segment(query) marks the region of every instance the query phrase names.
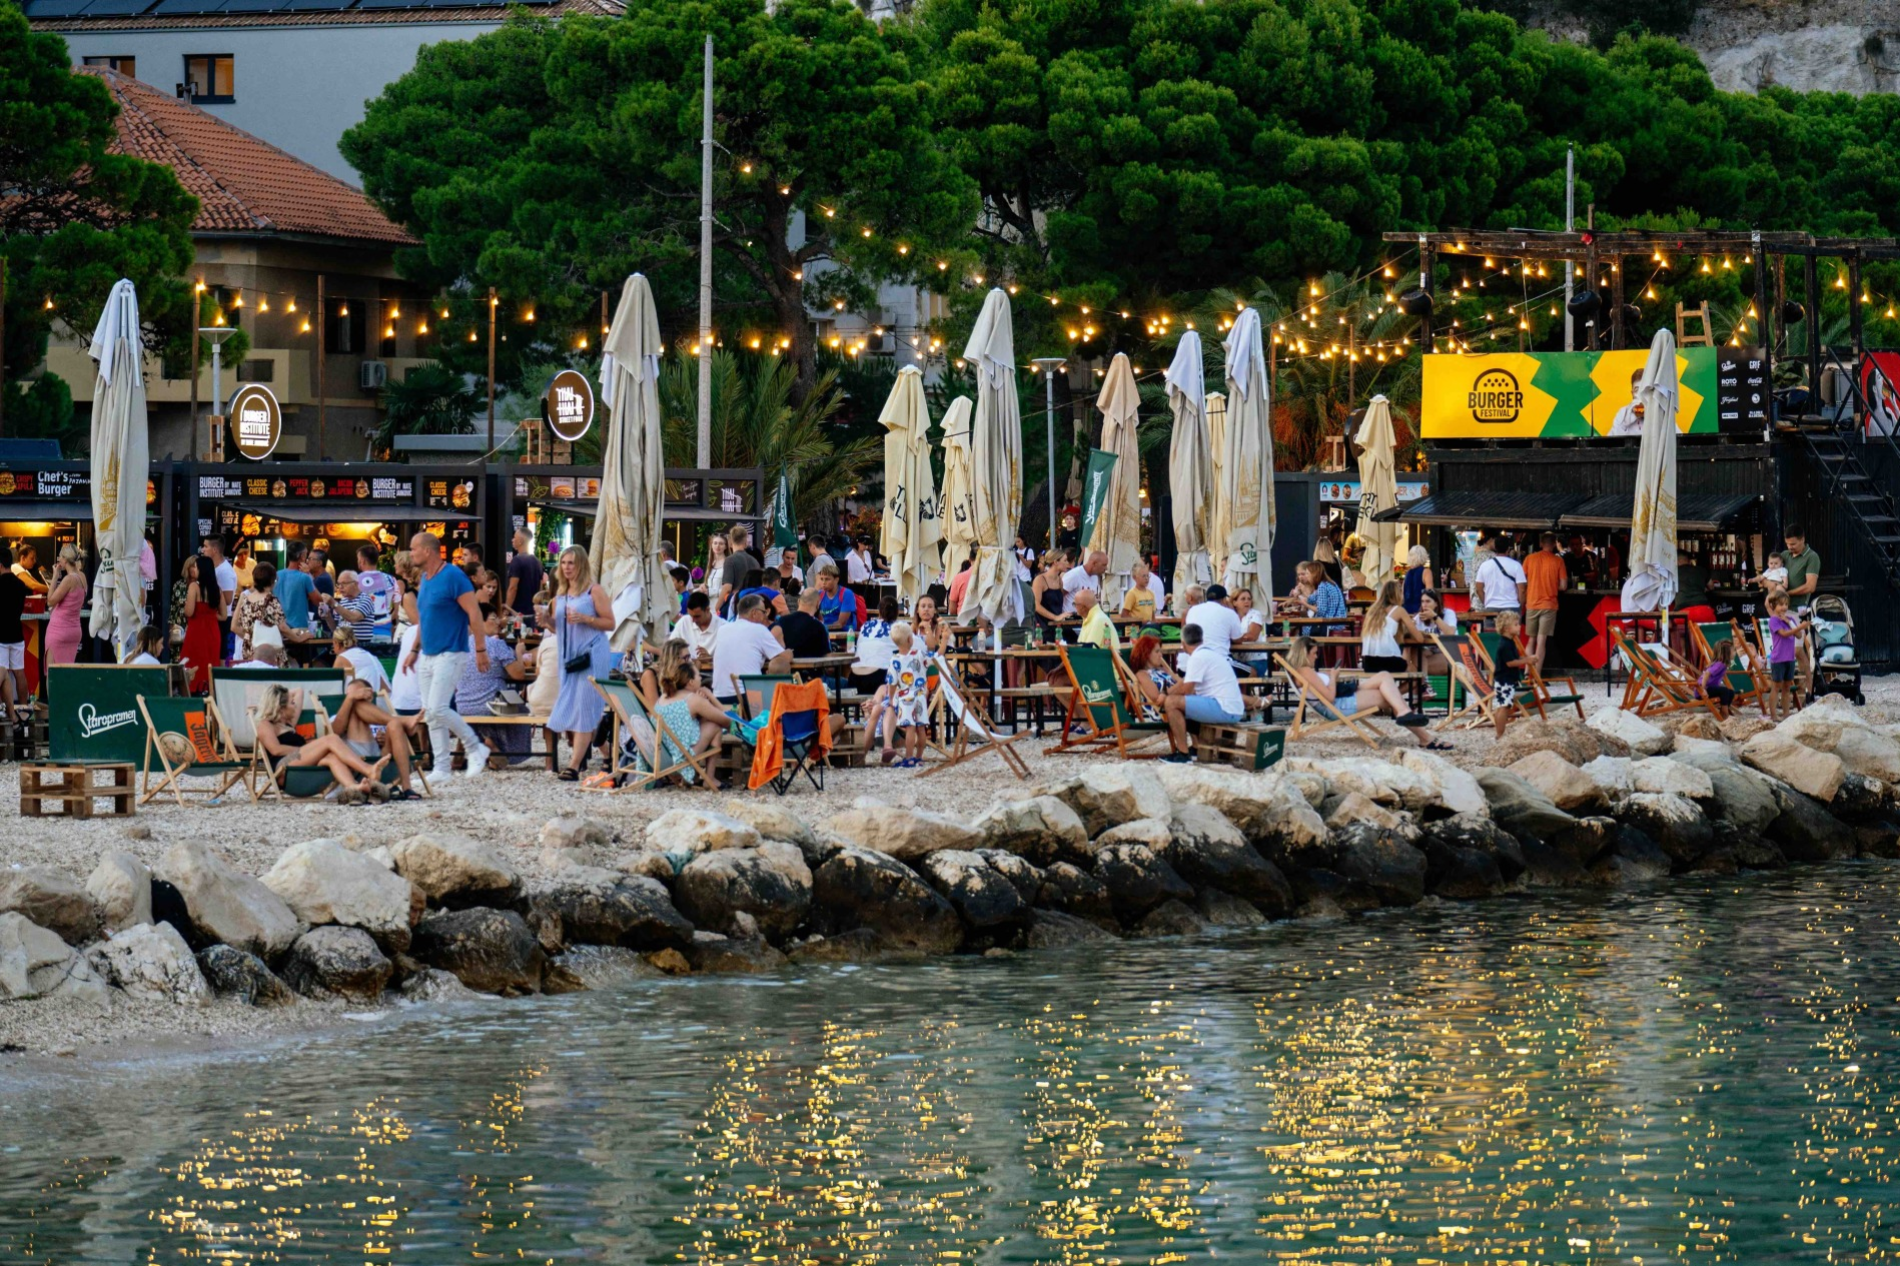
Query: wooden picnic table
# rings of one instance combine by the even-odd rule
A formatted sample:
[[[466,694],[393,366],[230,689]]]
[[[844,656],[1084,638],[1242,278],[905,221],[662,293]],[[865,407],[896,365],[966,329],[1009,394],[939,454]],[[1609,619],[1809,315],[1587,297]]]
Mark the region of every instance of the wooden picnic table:
[[[857,660],[855,652],[837,652],[828,655],[813,657],[793,657],[790,666],[794,672],[817,676],[831,681],[834,706],[841,706],[845,678]]]

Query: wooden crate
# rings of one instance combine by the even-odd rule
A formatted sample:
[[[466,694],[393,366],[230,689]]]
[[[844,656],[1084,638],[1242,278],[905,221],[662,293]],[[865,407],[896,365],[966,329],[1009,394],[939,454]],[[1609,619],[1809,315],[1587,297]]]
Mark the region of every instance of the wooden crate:
[[[1283,727],[1252,724],[1230,725],[1203,723],[1196,729],[1194,750],[1197,762],[1228,765],[1249,771],[1261,771],[1278,763],[1284,756],[1286,731]]]
[[[135,799],[134,766],[128,762],[88,765],[63,765],[29,764],[20,770],[20,812],[23,817],[61,816],[80,819],[133,816]],[[106,801],[104,810],[96,808],[97,801]],[[105,775],[105,781],[97,781],[97,775]]]

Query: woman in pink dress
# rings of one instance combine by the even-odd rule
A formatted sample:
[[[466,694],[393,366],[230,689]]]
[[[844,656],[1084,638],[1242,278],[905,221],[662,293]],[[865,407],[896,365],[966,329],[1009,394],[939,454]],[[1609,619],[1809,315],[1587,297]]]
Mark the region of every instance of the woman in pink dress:
[[[55,563],[55,581],[46,601],[49,614],[46,632],[47,664],[76,664],[82,636],[80,614],[87,593],[87,581],[74,547],[69,544],[61,548]]]

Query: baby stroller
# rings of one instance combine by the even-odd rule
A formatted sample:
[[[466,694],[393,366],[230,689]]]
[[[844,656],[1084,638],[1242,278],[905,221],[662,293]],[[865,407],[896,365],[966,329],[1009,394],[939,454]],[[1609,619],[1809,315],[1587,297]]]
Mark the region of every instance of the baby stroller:
[[[1865,701],[1850,609],[1843,599],[1831,595],[1815,596],[1810,609],[1810,649],[1814,670],[1812,697],[1830,693],[1842,695],[1860,706]]]

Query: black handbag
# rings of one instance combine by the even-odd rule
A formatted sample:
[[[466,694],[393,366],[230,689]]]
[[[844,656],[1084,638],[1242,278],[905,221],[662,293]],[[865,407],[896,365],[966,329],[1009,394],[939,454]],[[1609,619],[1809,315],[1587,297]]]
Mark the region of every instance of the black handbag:
[[[564,671],[568,674],[591,674],[593,663],[591,653],[583,652],[566,657],[562,665]],[[562,639],[565,641],[569,620],[561,620]]]

